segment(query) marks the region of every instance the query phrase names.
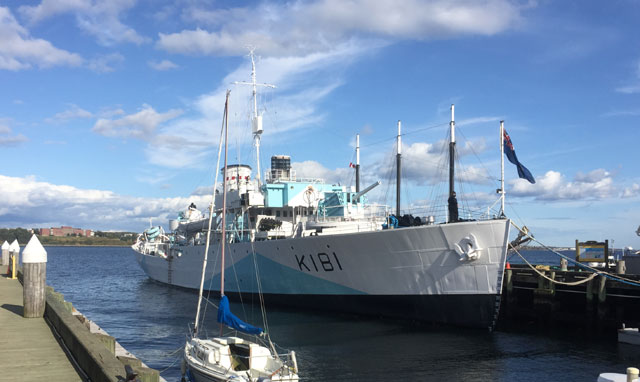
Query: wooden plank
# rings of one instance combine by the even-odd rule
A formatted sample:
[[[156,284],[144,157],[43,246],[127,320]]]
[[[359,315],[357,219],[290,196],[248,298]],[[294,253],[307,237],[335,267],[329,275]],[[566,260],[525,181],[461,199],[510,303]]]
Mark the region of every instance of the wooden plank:
[[[23,288],[18,280],[12,280],[3,275],[0,278],[0,332],[0,381],[26,381],[69,382],[82,381],[69,359],[55,338],[52,331],[43,318],[23,318]]]

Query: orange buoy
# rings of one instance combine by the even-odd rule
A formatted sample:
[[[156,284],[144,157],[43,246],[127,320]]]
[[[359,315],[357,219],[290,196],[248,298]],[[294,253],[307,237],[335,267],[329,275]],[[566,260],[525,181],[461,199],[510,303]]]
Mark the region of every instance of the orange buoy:
[[[505,269],[511,269],[510,264],[511,263],[507,262],[506,263]]]

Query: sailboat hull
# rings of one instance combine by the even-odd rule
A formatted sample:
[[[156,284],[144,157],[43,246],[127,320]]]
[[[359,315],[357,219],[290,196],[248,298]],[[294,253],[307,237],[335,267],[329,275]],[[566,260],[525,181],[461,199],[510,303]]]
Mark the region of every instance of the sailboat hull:
[[[262,294],[267,302],[316,309],[334,310],[473,327],[490,327],[495,321],[499,306],[509,233],[509,219],[499,219],[403,228],[379,231],[250,242],[233,243],[228,246],[226,260],[228,276],[225,280],[225,293]],[[137,253],[137,260],[144,271],[154,280],[186,288],[198,288],[204,253],[204,246],[174,246],[167,258]],[[218,248],[213,244],[210,250],[208,272],[205,279],[205,289],[216,291],[220,288]]]

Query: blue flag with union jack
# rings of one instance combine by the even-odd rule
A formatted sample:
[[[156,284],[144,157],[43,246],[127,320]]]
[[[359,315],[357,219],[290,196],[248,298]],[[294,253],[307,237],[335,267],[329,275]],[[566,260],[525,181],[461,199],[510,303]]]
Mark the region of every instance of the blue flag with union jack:
[[[527,180],[534,185],[535,180],[530,171],[523,165],[519,161],[514,150],[512,142],[506,130],[503,130],[504,138],[504,151],[509,161],[515,165],[516,165],[519,177]]]

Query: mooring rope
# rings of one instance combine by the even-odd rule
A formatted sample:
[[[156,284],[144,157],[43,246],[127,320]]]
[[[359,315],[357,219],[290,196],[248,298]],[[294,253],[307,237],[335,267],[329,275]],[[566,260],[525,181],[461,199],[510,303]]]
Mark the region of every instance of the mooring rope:
[[[163,373],[174,366],[178,360],[179,361],[182,357],[183,356],[178,356],[169,366],[164,369],[160,371],[159,370],[159,374],[161,374]],[[179,348],[178,350],[180,350]]]
[[[617,275],[612,274],[608,272],[599,270],[597,269],[581,263],[576,260],[564,255],[549,247],[543,243],[539,241],[532,236],[527,231],[523,230],[511,221],[511,224],[520,232],[531,240],[539,244],[546,249],[555,254],[574,264],[591,272],[595,275],[600,275],[610,279],[616,281],[626,284],[640,287],[640,282]],[[512,245],[512,247],[517,254],[524,259],[524,257],[515,250]],[[531,264],[527,262],[530,267]]]
[[[545,279],[553,283],[558,284],[570,286],[574,286],[582,284],[590,281],[596,277],[598,273],[592,273],[586,278],[582,280],[574,282],[564,282],[553,279],[547,276],[542,272],[541,272],[526,260],[522,254],[520,254],[518,250],[510,244],[509,244],[516,254],[521,257],[524,262],[533,270],[539,275]]]

